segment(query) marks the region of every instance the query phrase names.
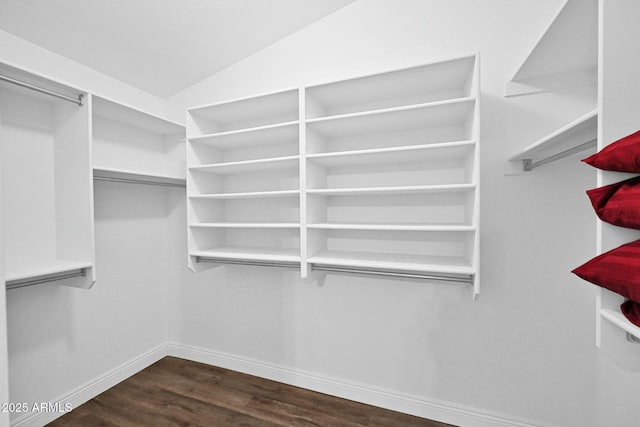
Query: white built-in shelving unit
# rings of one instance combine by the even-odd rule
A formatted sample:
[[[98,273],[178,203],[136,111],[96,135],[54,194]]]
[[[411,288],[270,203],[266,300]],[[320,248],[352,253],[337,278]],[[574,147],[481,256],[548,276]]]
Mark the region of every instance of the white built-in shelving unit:
[[[87,95],[76,89],[3,65],[0,69],[3,81],[0,85],[0,168],[2,175],[0,194],[4,208],[3,235],[5,273],[4,278],[8,289],[43,283],[53,283],[84,288],[90,288],[94,282],[93,195],[91,179],[90,136],[90,107],[87,101]],[[36,86],[48,93],[31,89],[24,86]]]
[[[479,293],[479,99],[477,55],[420,66],[190,109],[187,117],[188,141],[189,255],[191,268],[197,271],[227,261],[285,262],[301,268],[303,278],[312,270],[372,273],[457,281],[473,284],[474,296]]]
[[[537,141],[509,158],[513,163],[522,162],[521,169],[528,170],[574,153],[593,148],[600,150],[614,141],[638,130],[640,126],[639,116],[640,92],[634,83],[639,70],[640,56],[628,43],[640,36],[633,19],[640,11],[638,2],[631,0],[567,0],[552,23],[511,81],[506,84],[506,95],[520,95],[552,90],[562,90],[575,85],[594,84],[598,93],[597,107]],[[624,368],[640,371],[640,328],[628,321],[619,309],[624,297],[605,289],[600,289],[596,304],[596,344]],[[640,238],[640,232],[597,221],[597,254]],[[601,186],[624,180],[633,175],[617,172],[597,171],[597,185]]]
[[[0,169],[2,173],[2,186],[0,192],[4,209],[3,240],[5,268],[4,277],[7,289],[44,284],[59,284],[90,289],[95,280],[93,180],[100,180],[177,187],[185,187],[185,126],[161,117],[4,65],[0,65]]]
[[[154,185],[185,187],[184,126],[171,121],[95,95],[90,95],[92,108],[93,175],[95,179],[118,182],[129,182]]]

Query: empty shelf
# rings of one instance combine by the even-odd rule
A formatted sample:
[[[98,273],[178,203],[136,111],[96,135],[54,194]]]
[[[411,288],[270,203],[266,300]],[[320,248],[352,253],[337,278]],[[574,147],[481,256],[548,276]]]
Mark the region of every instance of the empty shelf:
[[[87,271],[93,267],[92,263],[65,261],[52,261],[52,262],[28,268],[23,268],[19,270],[13,270],[7,269],[5,276],[6,288],[10,289],[39,284],[57,281],[74,277],[86,276]]]
[[[93,176],[95,180],[129,183],[153,185],[165,186],[182,187],[186,187],[186,181],[184,178],[172,176],[131,171],[119,169],[100,167],[93,167]]]
[[[217,222],[215,223],[195,223],[189,224],[189,227],[194,228],[299,228],[301,224],[297,223],[281,223],[277,222],[259,223],[244,223],[222,222]]]
[[[437,225],[415,224],[393,224],[371,223],[315,223],[307,225],[309,229],[322,229],[345,230],[361,230],[384,231],[425,231],[448,232],[470,232],[475,231],[475,227],[466,225]]]
[[[550,134],[542,138],[511,157],[510,161],[523,161],[523,170],[527,171],[550,162],[570,155],[579,152],[596,147],[597,141],[597,108],[580,117]]]
[[[348,188],[307,189],[307,193],[311,194],[328,195],[356,195],[379,194],[387,194],[391,193],[398,194],[427,193],[452,192],[461,192],[475,190],[475,184],[453,184],[451,185],[434,185],[412,186],[382,187]]]
[[[190,195],[188,199],[199,200],[229,199],[258,198],[285,197],[299,196],[300,192],[299,190],[279,190],[275,191],[248,192],[232,193],[216,193],[210,194]]]
[[[308,262],[314,264],[360,267],[364,268],[390,270],[414,271],[419,272],[453,274],[472,275],[475,273],[473,268],[462,258],[450,257],[440,257],[398,254],[381,253],[334,251],[325,251],[308,258]]]
[[[246,129],[210,134],[189,138],[190,142],[207,145],[218,148],[234,148],[250,146],[261,144],[267,145],[287,141],[293,141],[297,142],[299,134],[298,121],[284,123],[257,127]]]
[[[300,156],[288,156],[281,157],[261,159],[203,165],[190,167],[189,171],[223,174],[244,173],[258,171],[285,170],[290,169],[298,169]]]
[[[208,258],[235,259],[261,261],[296,262],[300,262],[300,254],[298,249],[284,249],[256,247],[252,248],[238,247],[219,247],[201,251],[194,251],[189,254],[193,257]]]

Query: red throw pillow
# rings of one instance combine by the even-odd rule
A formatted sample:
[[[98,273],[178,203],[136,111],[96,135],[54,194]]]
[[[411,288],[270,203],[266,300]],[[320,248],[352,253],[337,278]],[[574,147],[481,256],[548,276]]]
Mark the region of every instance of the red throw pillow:
[[[636,302],[631,300],[626,300],[620,307],[621,311],[626,318],[632,323],[640,328],[640,304]]]
[[[636,302],[640,302],[640,240],[636,240],[599,255],[582,265],[573,270],[572,272],[583,279],[597,285],[610,290]]]
[[[600,219],[611,224],[629,228],[640,229],[640,176],[620,182],[586,191],[596,213]]]
[[[595,167],[603,170],[625,172],[640,173],[640,130],[608,145],[598,152],[582,161]]]

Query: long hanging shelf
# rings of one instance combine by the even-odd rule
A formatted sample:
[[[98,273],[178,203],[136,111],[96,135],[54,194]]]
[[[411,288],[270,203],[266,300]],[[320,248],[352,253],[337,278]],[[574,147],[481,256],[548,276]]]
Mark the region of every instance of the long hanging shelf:
[[[596,148],[597,142],[597,109],[595,109],[537,141],[509,158],[510,161],[522,162],[522,171],[530,171],[537,167],[579,152]]]

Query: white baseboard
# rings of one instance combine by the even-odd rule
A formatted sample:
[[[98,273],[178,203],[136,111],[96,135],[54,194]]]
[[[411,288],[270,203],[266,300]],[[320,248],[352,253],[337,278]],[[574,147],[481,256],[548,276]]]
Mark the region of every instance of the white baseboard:
[[[65,404],[69,404],[74,408],[84,403],[159,360],[166,356],[166,344],[162,344],[125,363],[90,381],[70,392],[65,394],[54,400],[54,402],[59,402],[61,407]],[[43,426],[64,414],[62,412],[31,412],[12,420],[11,425],[17,427],[36,427]]]
[[[74,408],[82,404],[166,356],[173,356],[220,367],[351,400],[463,427],[561,427],[557,425],[541,423],[447,402],[406,394],[326,376],[315,373],[235,355],[172,342],[168,342],[150,350],[139,356],[54,400],[62,404],[69,403]],[[63,414],[48,412],[37,412],[23,415],[11,421],[14,427],[35,427],[45,425]]]
[[[173,356],[233,370],[327,394],[388,409],[435,420],[463,427],[561,427],[553,424],[543,424],[529,420],[519,419],[487,411],[448,402],[439,401],[377,388],[364,384],[360,384],[300,370],[226,353],[175,343],[167,343],[167,355]]]

